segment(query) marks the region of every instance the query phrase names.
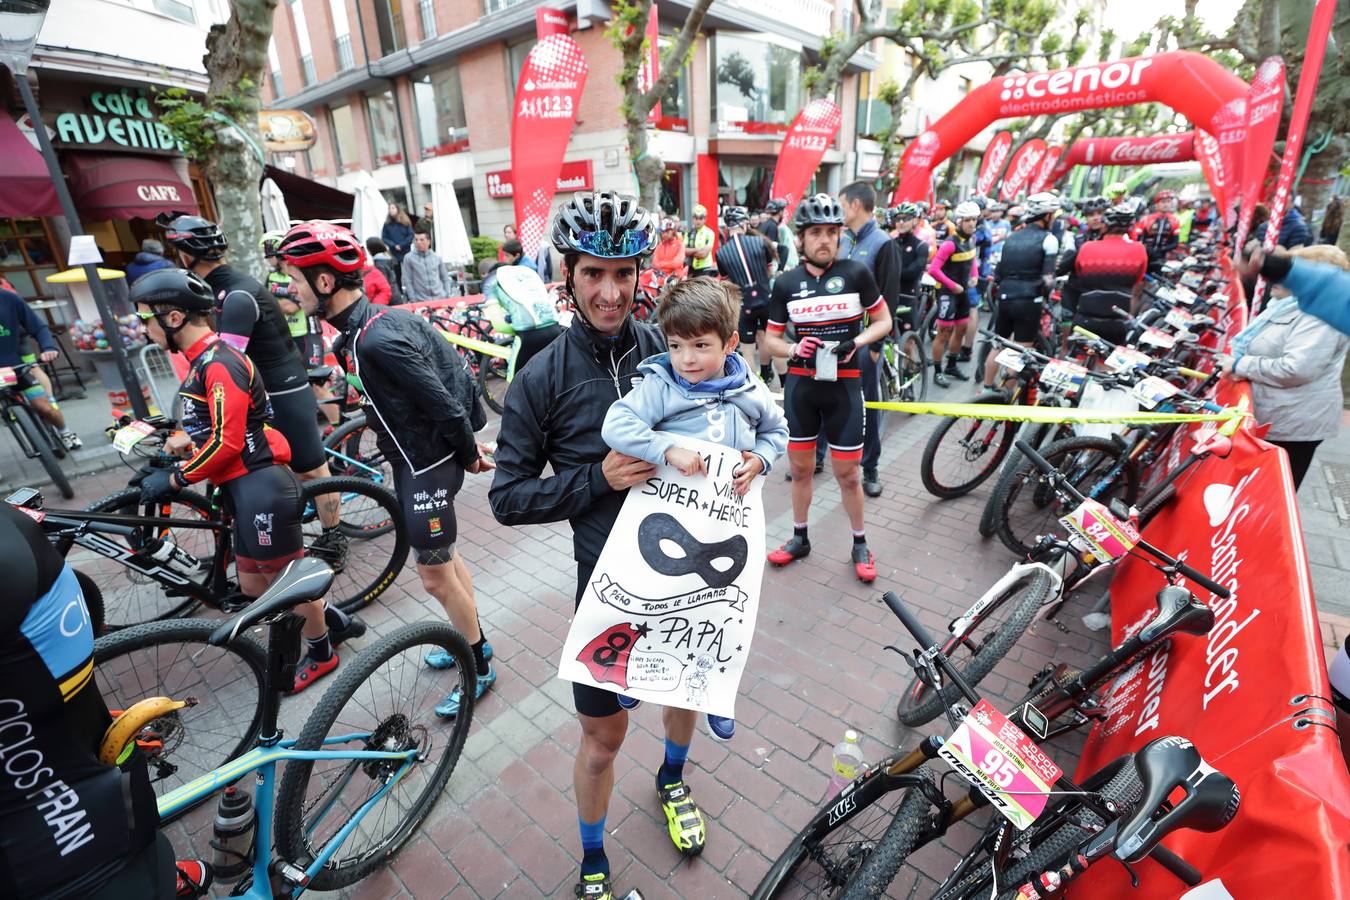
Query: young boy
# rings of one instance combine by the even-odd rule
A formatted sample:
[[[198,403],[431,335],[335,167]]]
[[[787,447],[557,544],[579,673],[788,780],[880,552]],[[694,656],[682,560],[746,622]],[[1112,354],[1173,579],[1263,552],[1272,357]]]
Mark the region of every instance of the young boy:
[[[756,476],[766,473],[787,448],[788,423],[763,382],[752,375],[738,353],[739,290],[730,283],[708,279],[692,279],[677,283],[664,294],[657,311],[658,324],[668,343],[670,352],[649,357],[639,365],[643,382],[609,409],[601,436],[615,450],[655,464],[669,464],[688,476],[705,472],[702,456],[678,445],[677,436],[683,435],[741,450],[743,462],[734,480],[737,493],[743,496]],[[706,719],[713,739],[725,742],[734,735],[734,720],[709,714]],[[667,758],[683,759],[688,747],[667,747]],[[630,711],[640,702],[620,695],[619,704]]]

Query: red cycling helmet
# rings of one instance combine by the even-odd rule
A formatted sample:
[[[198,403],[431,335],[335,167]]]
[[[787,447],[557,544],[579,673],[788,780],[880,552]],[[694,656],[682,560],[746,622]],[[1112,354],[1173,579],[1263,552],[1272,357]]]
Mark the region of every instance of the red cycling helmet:
[[[317,265],[327,265],[341,273],[359,272],[367,266],[366,252],[358,238],[347,228],[323,220],[313,220],[298,224],[290,228],[277,246],[276,252],[279,257],[302,269]]]

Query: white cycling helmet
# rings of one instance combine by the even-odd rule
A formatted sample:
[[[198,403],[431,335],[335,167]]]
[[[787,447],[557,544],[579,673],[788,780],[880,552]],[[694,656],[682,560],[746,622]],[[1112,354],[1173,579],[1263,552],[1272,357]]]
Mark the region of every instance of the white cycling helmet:
[[[1034,219],[1047,214],[1056,212],[1061,209],[1061,203],[1058,197],[1051,192],[1043,191],[1031,195],[1026,202],[1025,217]]]
[[[956,206],[951,217],[958,221],[963,219],[976,218],[980,218],[982,213],[979,206],[975,202],[967,200],[961,203]]]

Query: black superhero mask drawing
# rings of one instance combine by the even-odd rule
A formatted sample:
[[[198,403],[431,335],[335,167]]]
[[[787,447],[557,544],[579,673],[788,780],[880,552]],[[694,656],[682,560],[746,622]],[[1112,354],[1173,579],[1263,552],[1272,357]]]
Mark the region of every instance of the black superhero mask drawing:
[[[721,541],[705,543],[693,536],[672,516],[666,513],[657,513],[649,516],[639,526],[638,545],[643,558],[652,569],[663,575],[678,576],[695,573],[710,587],[719,588],[731,585],[743,570],[748,556],[748,543],[743,536],[737,535]],[[668,540],[682,551],[681,555],[671,556],[661,544]],[[730,565],[717,566],[713,564],[721,559]]]

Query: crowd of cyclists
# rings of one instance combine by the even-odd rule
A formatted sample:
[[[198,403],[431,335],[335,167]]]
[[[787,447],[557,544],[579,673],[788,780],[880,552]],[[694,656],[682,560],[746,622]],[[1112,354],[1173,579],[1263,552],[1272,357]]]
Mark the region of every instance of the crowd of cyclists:
[[[889,334],[921,328],[922,294],[930,290],[936,313],[928,363],[940,388],[968,381],[982,310],[997,311],[990,325],[998,335],[1031,346],[1048,305],[1058,301],[1063,317],[1111,340],[1147,272],[1157,269],[1183,238],[1173,193],[1160,190],[1146,215],[1120,185],[1075,204],[1047,191],[1010,206],[983,198],[881,206],[872,185],[861,182],[803,199],[792,211],[779,199],[757,212],[726,205],[715,223],[700,205],[687,232],[620,193],[575,194],[554,215],[549,238],[563,265],[559,294],[574,314],[566,330],[545,315],[508,391],[495,448],[476,439],[487,419],[465,360],[432,324],[412,310],[376,304],[366,295],[367,247],[341,225],[313,220],[267,236],[261,249],[272,269],[264,285],[230,262],[249,249],[234,247],[216,224],[192,215],[165,216],[160,223],[177,265],[148,272],[129,294],[150,341],[189,362],[182,388],[182,430],[165,448],[180,462],[144,473],[136,482],[146,503],[207,480],[222,488],[234,522],[239,587],[247,597],[259,597],[286,563],[302,555],[300,482],[329,474],[320,440],[320,400],[306,373],[331,350],[358,391],[387,461],[421,584],[471,646],[479,698],[497,682],[492,650],[478,616],[473,577],[458,551],[455,498],[469,475],[489,474],[491,511],[503,527],[566,521],[572,528],[578,603],[628,490],[654,474],[653,461],[613,448],[604,437],[609,409],[643,381],[643,363],[665,364],[673,388],[710,411],[748,384],[781,387],[794,528],[791,538],[766,558],[783,567],[809,556],[813,479],[828,455],[849,522],[851,571],[865,583],[876,579],[877,559],[867,541],[865,497],[881,496],[879,421],[863,405],[878,396],[877,347]],[[594,900],[613,897],[604,842],[617,756],[634,702],[612,692],[574,684],[574,701],[582,733],[573,773],[583,860],[576,895]],[[0,678],[32,678],[22,659],[60,644],[49,608],[69,594],[68,568],[17,538],[6,542],[6,571],[36,572],[21,583],[32,609],[0,637]],[[111,717],[85,682],[71,694],[54,680],[47,687],[67,703],[27,703],[32,730],[57,730],[81,750],[48,755],[53,774],[77,793],[103,776],[91,762],[94,744]],[[699,715],[669,707],[663,712],[664,748],[654,787],[674,847],[690,856],[704,849],[705,821],[682,773]],[[167,856],[145,852],[153,836],[139,833],[137,846],[97,844],[70,896],[139,897],[137,865],[163,871]],[[365,632],[360,621],[318,601],[301,608],[306,643],[292,689],[303,692],[339,667],[338,645]],[[669,335],[631,315],[648,265],[664,280],[657,320],[675,322],[681,295],[669,282],[717,277],[736,286],[728,304],[692,291],[707,310]],[[337,495],[318,505],[324,533],[309,549],[340,570],[347,550]],[[724,440],[745,453],[747,482],[775,462],[751,430],[735,429]],[[0,779],[0,806],[36,823],[44,813],[23,784]],[[72,870],[57,866],[35,885],[0,869],[0,886],[62,895]],[[25,534],[25,516],[2,503],[0,525]],[[463,702],[456,689],[436,706],[437,715],[455,718]],[[82,633],[60,659],[88,658],[90,637]],[[735,723],[707,716],[713,738],[730,738]],[[200,883],[200,864],[184,864],[179,883]],[[453,657],[431,654],[425,665],[449,669]],[[338,333],[330,348],[323,347],[321,322]],[[1196,208],[1187,221],[1192,231],[1206,222]],[[533,312],[515,305],[522,332]],[[976,376],[992,388],[996,366]],[[47,665],[54,679],[70,667]]]

